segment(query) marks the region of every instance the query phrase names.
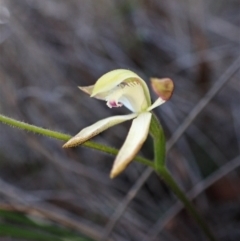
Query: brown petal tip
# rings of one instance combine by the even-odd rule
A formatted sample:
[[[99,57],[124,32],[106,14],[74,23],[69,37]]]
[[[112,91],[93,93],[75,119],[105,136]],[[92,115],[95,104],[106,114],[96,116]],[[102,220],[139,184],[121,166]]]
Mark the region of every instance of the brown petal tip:
[[[72,147],[71,143],[67,142],[61,147],[64,148],[68,148]]]
[[[94,86],[78,86],[79,89],[89,95],[91,95],[93,90]]]
[[[110,176],[111,180],[112,179],[116,177],[118,174],[112,173],[111,171]]]
[[[166,101],[170,99],[173,93],[174,88],[174,84],[172,80],[169,78],[161,78],[163,79],[155,78],[150,78],[153,91],[161,98]]]
[[[83,143],[84,142],[80,142],[82,141],[78,139],[74,137],[72,138],[63,145],[62,148],[68,148],[75,147]]]

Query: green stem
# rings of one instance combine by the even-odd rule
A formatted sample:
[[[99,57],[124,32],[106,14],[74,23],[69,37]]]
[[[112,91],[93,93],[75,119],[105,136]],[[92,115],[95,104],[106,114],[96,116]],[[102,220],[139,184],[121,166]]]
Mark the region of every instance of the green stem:
[[[150,128],[150,132],[153,138],[154,142],[154,160],[155,168],[158,169],[164,166],[165,166],[166,145],[165,136],[162,128],[155,114],[153,114],[152,117]]]
[[[179,187],[165,166],[161,168],[156,171],[169,187],[175,194],[179,200],[183,203],[187,211],[188,211],[198,224],[199,226],[209,239],[209,240],[213,241],[217,241],[212,233],[212,232],[208,226],[205,221],[198,212],[194,206],[189,200],[184,193]]]
[[[10,126],[19,128],[20,129],[28,131],[46,136],[52,138],[64,141],[68,141],[71,137],[70,135],[64,134],[59,132],[53,131],[39,127],[33,125],[18,121],[0,114],[0,122],[1,122]],[[106,153],[112,155],[117,155],[118,151],[117,149],[105,145],[90,141],[88,141],[82,144],[82,145],[86,147]],[[147,159],[140,156],[135,156],[135,160],[143,164],[151,167],[154,168],[154,163],[151,161]]]
[[[153,115],[150,127],[150,132],[153,138],[154,142],[154,161],[155,167],[154,169],[165,182],[169,187],[175,194],[179,200],[183,203],[185,207],[198,224],[199,226],[206,235],[211,241],[216,241],[215,237],[214,236],[208,226],[204,220],[198,212],[193,205],[188,199],[184,193],[179,187],[169,172],[166,167],[165,158],[165,151],[166,153],[165,146],[165,139],[163,130],[160,123],[159,122],[155,115]]]

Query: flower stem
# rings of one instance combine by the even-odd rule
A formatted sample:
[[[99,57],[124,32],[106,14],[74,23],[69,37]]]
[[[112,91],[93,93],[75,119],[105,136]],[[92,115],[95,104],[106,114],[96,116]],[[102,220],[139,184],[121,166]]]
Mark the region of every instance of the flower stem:
[[[159,122],[159,121],[155,115],[153,113],[150,128],[150,134],[152,135],[154,142],[154,160],[155,168],[157,169],[162,167],[165,166],[166,145],[165,136],[162,128]]]
[[[188,211],[198,224],[199,226],[209,239],[209,240],[213,241],[217,241],[216,240],[210,229],[205,221],[198,212],[194,206],[189,200],[184,193],[179,187],[165,166],[161,168],[156,171],[169,187],[175,194],[179,200],[183,203],[187,211]]]
[[[198,224],[199,226],[206,235],[211,241],[216,241],[215,237],[214,236],[208,226],[204,220],[184,193],[181,189],[177,184],[169,172],[166,166],[165,159],[165,138],[163,130],[156,116],[153,113],[153,115],[150,128],[150,132],[153,138],[154,142],[154,161],[155,167],[154,169],[157,173],[164,181],[168,186],[175,194],[179,200],[183,203],[187,211],[188,211]]]
[[[71,137],[70,135],[65,134],[47,129],[46,129],[22,122],[5,116],[0,114],[0,122],[1,122],[10,126],[19,128],[20,129],[38,134],[39,134],[52,138],[64,141],[68,141]],[[110,147],[105,145],[90,141],[88,141],[82,144],[82,145],[86,147],[106,153],[112,155],[117,155],[118,151],[116,148]],[[135,156],[135,160],[143,164],[151,167],[154,168],[154,163],[151,161],[147,159],[140,156]]]

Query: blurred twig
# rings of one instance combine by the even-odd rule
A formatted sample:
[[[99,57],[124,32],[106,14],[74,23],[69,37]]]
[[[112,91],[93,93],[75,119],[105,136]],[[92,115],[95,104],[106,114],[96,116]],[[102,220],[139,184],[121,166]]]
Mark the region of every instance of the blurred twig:
[[[229,39],[234,42],[239,43],[239,39],[240,33],[239,27],[223,19],[216,17],[212,17],[210,22],[207,26],[211,31],[215,32],[219,35]]]
[[[216,82],[213,86],[199,102],[189,114],[180,126],[173,134],[171,138],[168,142],[167,145],[167,149],[169,150],[176,143],[186,130],[191,124],[207,105],[213,98],[223,87],[240,68],[240,57],[238,57],[230,66],[221,76]]]

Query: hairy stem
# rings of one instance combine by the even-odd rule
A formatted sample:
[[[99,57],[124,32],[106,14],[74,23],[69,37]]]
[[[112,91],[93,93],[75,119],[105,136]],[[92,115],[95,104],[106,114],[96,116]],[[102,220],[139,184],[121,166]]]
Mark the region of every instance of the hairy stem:
[[[46,129],[22,122],[5,116],[0,114],[0,122],[1,122],[10,126],[19,128],[20,129],[38,134],[39,134],[52,138],[64,141],[68,141],[71,137],[70,135],[65,134],[47,129]],[[88,141],[82,144],[82,145],[86,147],[106,153],[112,155],[117,155],[118,151],[116,148],[110,147],[105,145],[90,141]],[[154,168],[154,163],[151,161],[147,159],[140,156],[136,156],[134,160],[135,160],[143,164],[151,167]]]

